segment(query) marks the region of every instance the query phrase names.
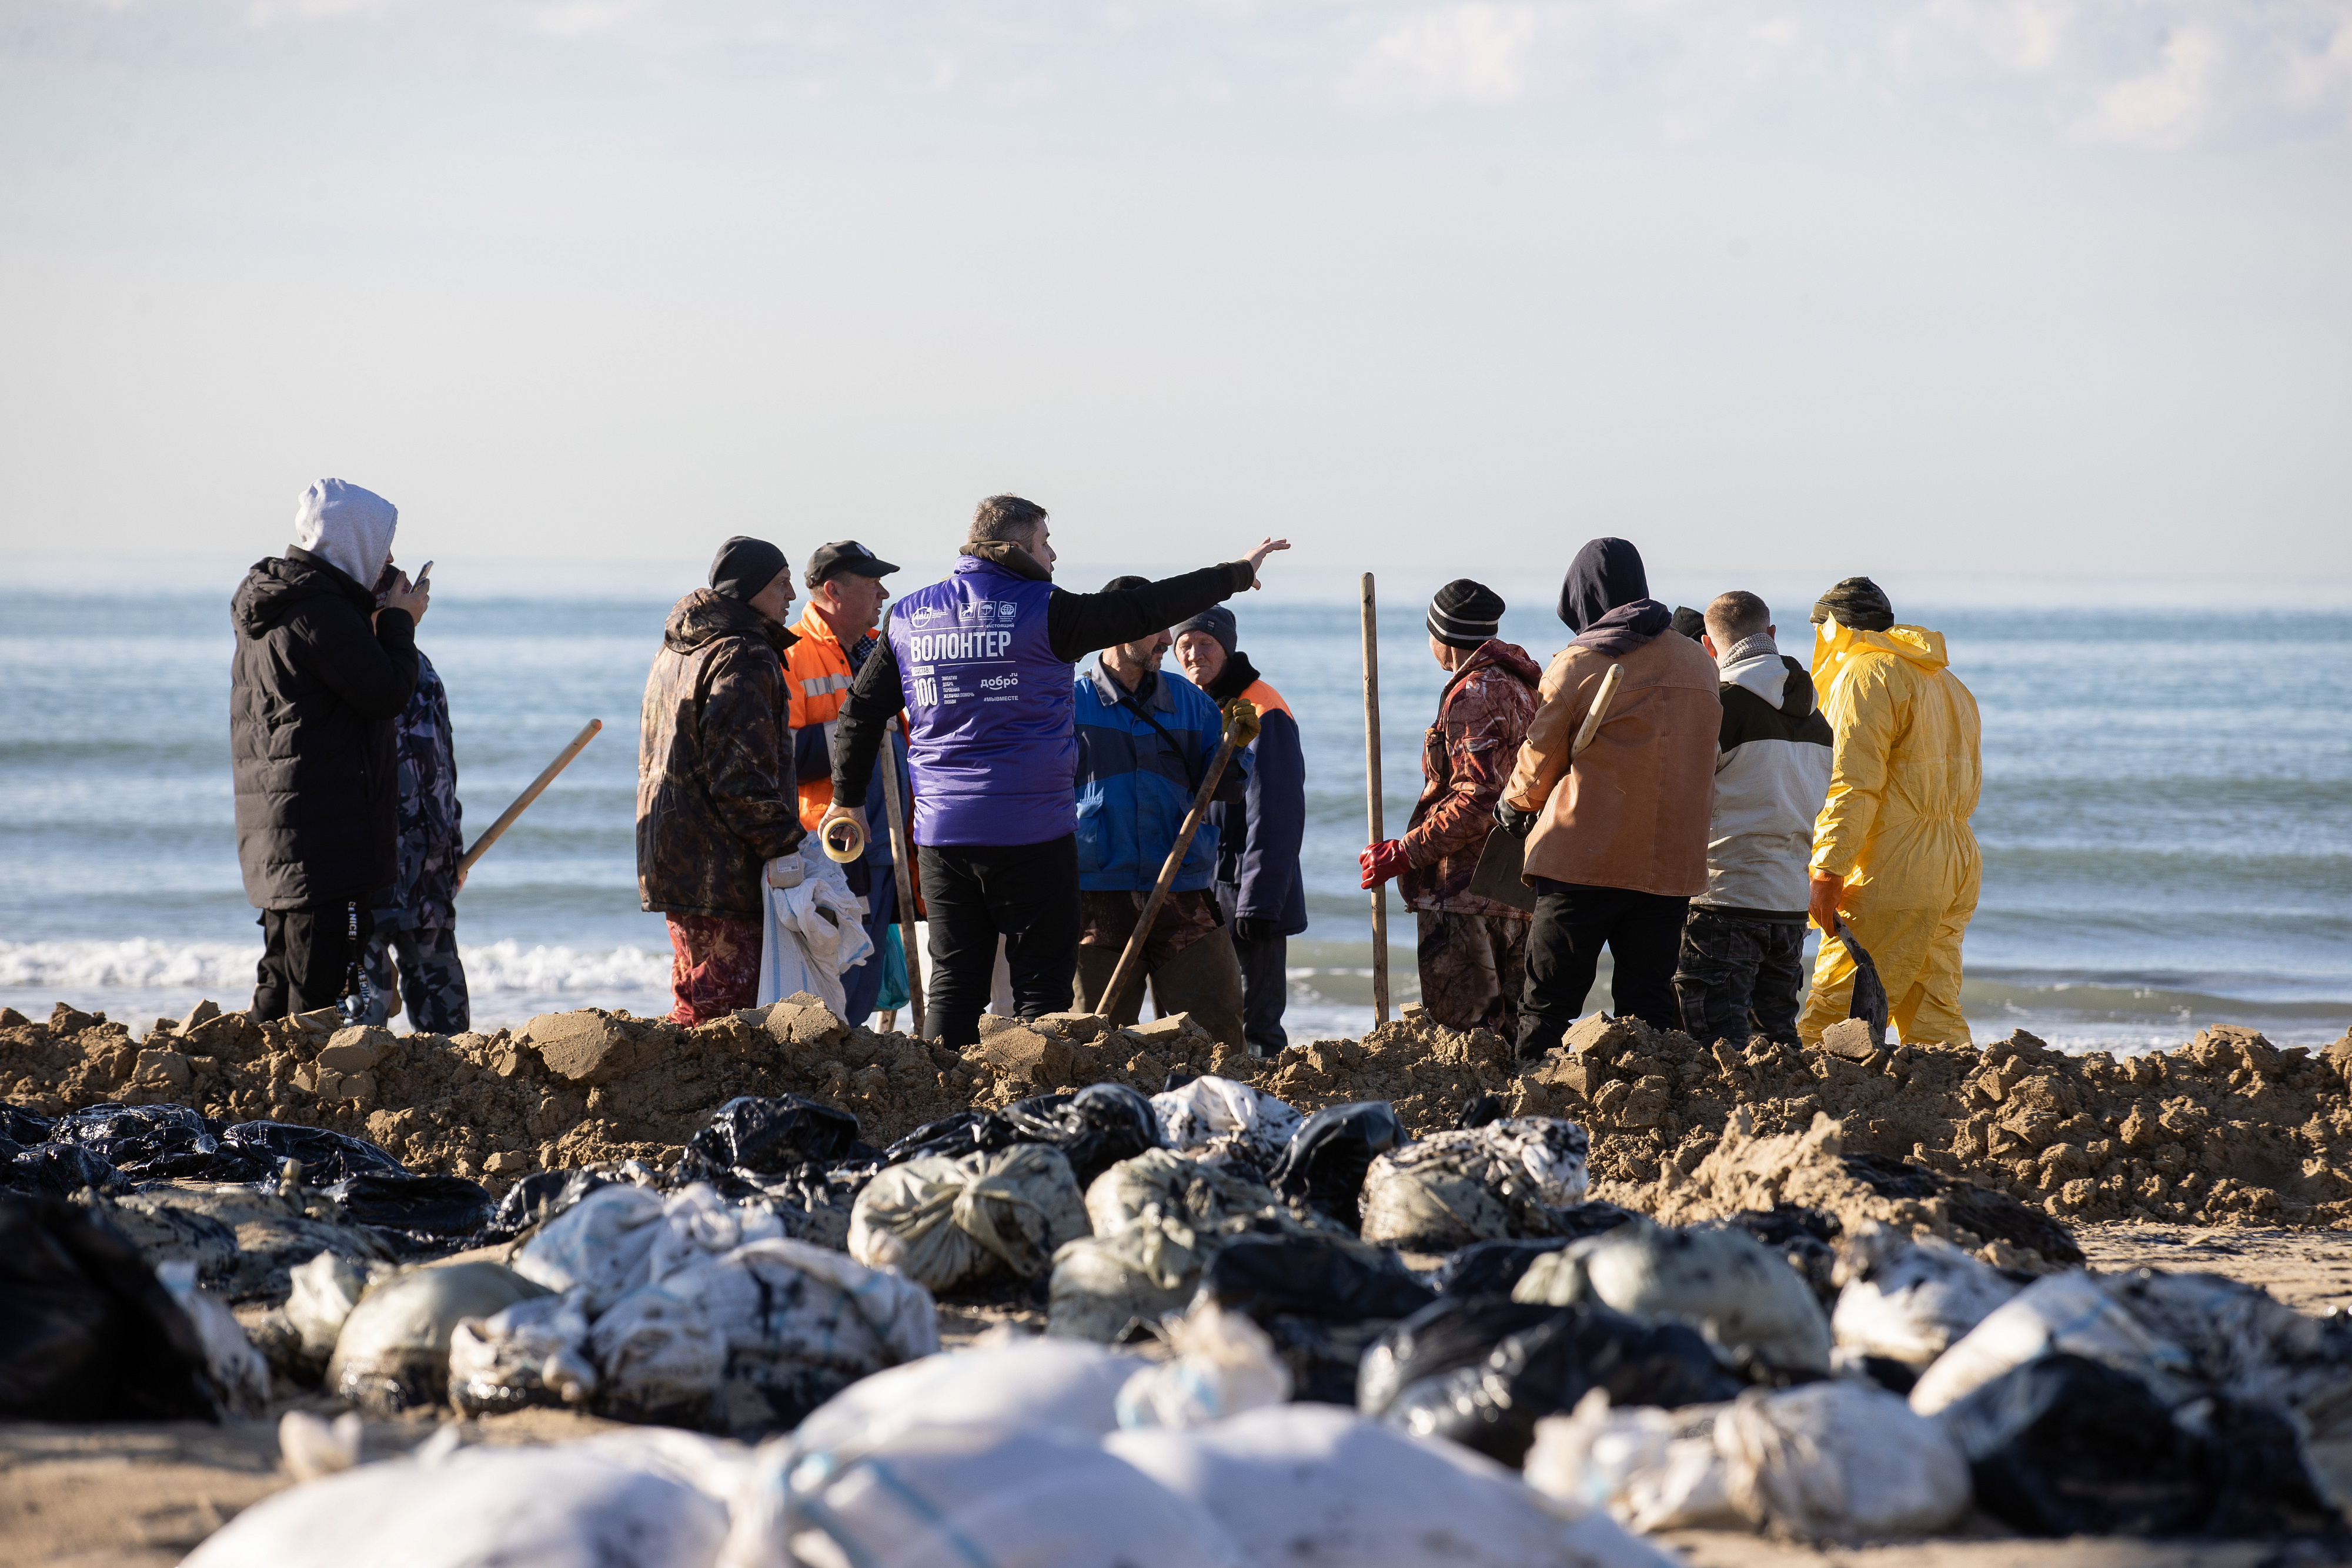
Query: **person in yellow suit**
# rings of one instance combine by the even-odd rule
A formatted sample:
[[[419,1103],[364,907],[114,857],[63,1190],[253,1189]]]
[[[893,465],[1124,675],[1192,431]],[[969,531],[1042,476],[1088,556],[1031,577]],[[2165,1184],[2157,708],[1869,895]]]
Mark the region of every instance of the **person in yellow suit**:
[[[1812,609],[1817,633],[1811,672],[1835,739],[1828,796],[1816,821],[1811,861],[1810,917],[1825,933],[1798,1033],[1804,1044],[1815,1044],[1828,1027],[1848,1016],[1856,967],[1842,942],[1828,934],[1840,915],[1874,962],[1886,992],[1896,1038],[1910,1043],[1972,1044],[1959,1005],[1962,939],[1979,897],[1982,858],[1969,822],[1981,791],[1980,725],[1975,698],[1949,669],[1942,633],[1895,622],[1890,601],[1868,577],[1838,582]]]

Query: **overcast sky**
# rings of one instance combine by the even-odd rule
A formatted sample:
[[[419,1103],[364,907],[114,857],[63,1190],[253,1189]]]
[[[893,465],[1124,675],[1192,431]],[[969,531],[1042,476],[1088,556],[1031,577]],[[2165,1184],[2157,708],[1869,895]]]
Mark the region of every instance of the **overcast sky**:
[[[2352,575],[2352,0],[1602,0],[1422,5],[1324,0],[756,4],[744,0],[0,0],[0,546],[9,553],[276,550],[301,486],[329,473],[383,492],[403,508],[403,556],[700,557],[726,532],[766,533],[794,552],[846,535],[911,561],[944,556],[980,495],[1014,488],[1054,510],[1059,541],[1078,560],[1207,560],[1285,531],[1318,570],[1444,559],[1546,570],[1590,534],[1623,533],[1668,568]]]

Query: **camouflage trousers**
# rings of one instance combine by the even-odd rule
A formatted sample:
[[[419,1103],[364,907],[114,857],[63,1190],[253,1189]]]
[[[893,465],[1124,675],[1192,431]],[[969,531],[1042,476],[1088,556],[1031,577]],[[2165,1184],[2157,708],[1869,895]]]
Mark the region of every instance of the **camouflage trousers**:
[[[1685,1034],[1705,1043],[1726,1039],[1744,1047],[1751,1036],[1760,1034],[1778,1043],[1798,1043],[1799,1004],[1805,980],[1802,951],[1808,928],[1802,920],[1771,919],[1747,913],[1693,904],[1683,929],[1673,982]]]
[[[471,1025],[467,984],[453,926],[415,926],[388,931],[380,926],[368,942],[362,962],[370,987],[371,1016],[360,1021],[383,1025],[390,1013],[397,967],[398,995],[411,1028],[416,1031],[447,1035],[466,1031]]]
[[[758,921],[715,916],[670,914],[666,916],[673,948],[672,988],[676,1004],[668,1018],[689,1028],[754,1006],[759,984],[762,928]]]
[[[1485,1028],[1513,1040],[1516,1037],[1530,921],[1527,918],[1416,910],[1419,973],[1423,1007],[1432,1019],[1452,1029]]]

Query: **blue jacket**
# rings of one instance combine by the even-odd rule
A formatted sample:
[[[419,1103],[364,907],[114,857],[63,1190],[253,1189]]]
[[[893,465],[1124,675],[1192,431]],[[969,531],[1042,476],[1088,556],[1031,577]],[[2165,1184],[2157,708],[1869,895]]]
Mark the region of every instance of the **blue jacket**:
[[[1076,676],[1077,848],[1082,891],[1147,891],[1153,886],[1221,739],[1223,721],[1215,703],[1182,677],[1162,671],[1132,697],[1096,663]],[[1219,836],[1213,821],[1204,821],[1191,844],[1171,891],[1206,890],[1213,877]],[[1215,798],[1240,800],[1247,775],[1247,752],[1240,752],[1229,762]],[[1143,716],[1145,712],[1168,734],[1165,739]]]
[[[1207,815],[1221,835],[1215,879],[1219,902],[1233,917],[1272,920],[1283,937],[1303,934],[1308,924],[1299,859],[1305,821],[1303,750],[1298,725],[1281,697],[1236,653],[1228,662],[1226,674],[1214,684],[1220,694],[1234,686],[1259,710],[1262,728],[1247,753],[1251,764],[1244,803],[1213,805]]]

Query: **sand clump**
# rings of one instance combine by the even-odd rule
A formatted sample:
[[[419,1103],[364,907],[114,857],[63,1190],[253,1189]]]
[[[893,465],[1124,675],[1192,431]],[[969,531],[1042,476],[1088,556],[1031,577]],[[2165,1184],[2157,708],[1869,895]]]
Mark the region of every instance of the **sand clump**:
[[[1388,1100],[1413,1137],[1454,1125],[1482,1094],[1499,1113],[1566,1116],[1589,1128],[1595,1196],[1672,1217],[1786,1201],[1942,1233],[1972,1228],[1949,1212],[1957,1181],[2004,1193],[2068,1223],[2130,1219],[2206,1225],[2331,1226],[2352,1218],[2352,1034],[2322,1051],[2276,1049],[2253,1030],[2216,1025],[2177,1050],[2118,1061],[2104,1051],[2070,1057],[2021,1031],[1983,1047],[1882,1047],[1839,1035],[1826,1050],[1696,1041],[1595,1014],[1524,1073],[1498,1035],[1435,1026],[1418,1009],[1355,1040],[1316,1040],[1265,1062],[1215,1043],[1184,1016],[1121,1030],[1091,1014],[983,1021],[983,1039],[962,1051],[847,1025],[809,997],[688,1029],[596,1009],[543,1016],[519,1030],[445,1037],[340,1028],[331,1012],[264,1024],[206,1007],[134,1042],[125,1027],[60,1006],[45,1024],[0,1011],[0,1099],[46,1114],[108,1101],[185,1103],[219,1118],[302,1122],[375,1140],[416,1170],[471,1176],[499,1189],[520,1175],[626,1157],[667,1166],[719,1105],[739,1094],[798,1093],[852,1113],[877,1147],[941,1115],[1102,1081],[1157,1092],[1174,1076],[1212,1072],[1253,1083],[1306,1112],[1352,1100]],[[1781,1164],[1860,1184],[1834,1192],[1784,1179],[1768,1195],[1755,1175],[1756,1145],[1775,1138]]]

